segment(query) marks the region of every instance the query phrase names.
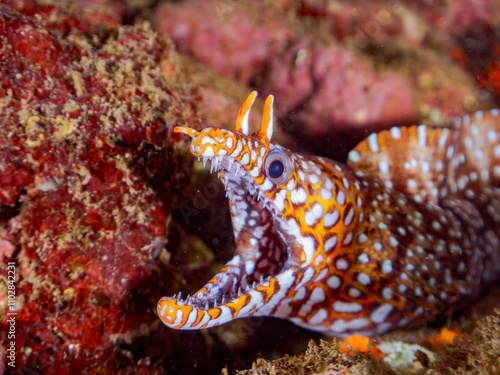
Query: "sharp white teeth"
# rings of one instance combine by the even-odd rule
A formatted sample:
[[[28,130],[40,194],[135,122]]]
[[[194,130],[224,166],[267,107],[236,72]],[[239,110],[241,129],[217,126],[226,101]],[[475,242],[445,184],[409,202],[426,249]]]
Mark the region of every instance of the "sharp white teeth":
[[[250,286],[248,283],[245,289],[245,292],[248,292],[250,288]]]
[[[241,295],[241,287],[239,287],[238,290],[237,296],[240,297]]]
[[[221,304],[224,305],[225,303],[225,297],[223,294]]]
[[[214,306],[212,307],[216,308],[217,306],[217,300],[214,301]]]
[[[204,158],[203,161],[203,168],[205,168],[208,161],[208,158]]]
[[[263,283],[264,278],[263,278],[262,274],[260,277],[260,281],[258,282]]]
[[[256,284],[255,280],[252,285],[252,289],[255,289],[256,285]]]
[[[209,308],[209,303],[207,299],[205,306],[205,310],[208,310]]]

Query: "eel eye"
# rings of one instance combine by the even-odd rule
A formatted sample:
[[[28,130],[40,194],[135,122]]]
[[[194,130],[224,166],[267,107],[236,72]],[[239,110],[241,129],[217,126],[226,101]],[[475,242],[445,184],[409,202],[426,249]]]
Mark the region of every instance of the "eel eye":
[[[282,176],[282,175],[284,171],[284,167],[283,163],[279,160],[274,160],[269,166],[268,173],[270,178],[276,179]]]
[[[270,152],[266,159],[265,164],[265,171],[267,175],[275,185],[280,185],[284,183],[289,179],[291,172],[291,164],[288,157],[284,151],[277,149]]]

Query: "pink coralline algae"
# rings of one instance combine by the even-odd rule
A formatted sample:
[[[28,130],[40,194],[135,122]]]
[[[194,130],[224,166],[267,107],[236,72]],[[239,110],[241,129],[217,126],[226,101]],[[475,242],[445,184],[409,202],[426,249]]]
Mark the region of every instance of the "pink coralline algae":
[[[81,13],[77,16],[53,7],[26,1],[18,1],[0,5],[0,234],[0,250],[2,277],[6,274],[6,264],[13,261],[16,266],[16,369],[64,373],[105,371],[112,374],[124,367],[133,372],[159,370],[142,359],[127,356],[116,343],[121,340],[130,341],[131,331],[157,320],[151,308],[155,303],[155,262],[165,245],[172,198],[168,186],[177,169],[183,165],[173,163],[173,144],[177,138],[170,133],[174,126],[189,123],[197,127],[196,102],[176,71],[171,43],[151,31],[148,25],[116,28],[114,19]],[[2,283],[0,297],[0,351],[7,350],[7,289]]]
[[[338,40],[353,42],[356,47],[363,50],[375,50],[394,41],[401,41],[415,49],[430,47],[437,50],[441,50],[463,64],[477,80],[480,85],[498,95],[500,88],[498,73],[498,59],[500,47],[499,20],[500,4],[492,0],[477,1],[469,0],[446,2],[430,0],[424,4],[410,0],[394,1],[341,0],[334,2],[323,0],[308,0],[296,2],[295,10],[300,17],[308,17],[325,22]],[[466,110],[474,110],[473,104],[469,98],[465,104]]]

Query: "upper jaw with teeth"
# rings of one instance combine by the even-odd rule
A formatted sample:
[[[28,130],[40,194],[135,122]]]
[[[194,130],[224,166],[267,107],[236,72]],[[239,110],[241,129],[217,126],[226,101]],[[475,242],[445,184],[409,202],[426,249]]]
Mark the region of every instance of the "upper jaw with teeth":
[[[228,156],[216,156],[212,157],[201,157],[197,158],[203,160],[203,167],[206,167],[207,162],[210,161],[211,163],[210,172],[227,171],[236,176],[238,176],[242,168],[238,163],[234,163],[234,159]]]

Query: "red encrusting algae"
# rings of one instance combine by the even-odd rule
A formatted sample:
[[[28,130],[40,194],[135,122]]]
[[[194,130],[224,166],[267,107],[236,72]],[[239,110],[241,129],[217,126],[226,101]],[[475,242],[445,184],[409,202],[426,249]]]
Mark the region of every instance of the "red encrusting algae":
[[[116,372],[122,367],[137,372],[145,369],[160,372],[156,365],[149,366],[145,361],[127,356],[117,343],[128,340],[140,325],[151,325],[157,319],[149,306],[154,306],[155,263],[166,242],[172,196],[167,186],[183,163],[174,162],[172,128],[185,123],[198,124],[194,96],[175,69],[161,69],[159,64],[175,66],[175,53],[167,40],[152,31],[147,24],[117,28],[117,20],[105,15],[78,14],[30,1],[18,1],[0,5],[0,162],[0,185],[2,256],[4,262],[16,262],[16,365],[22,368],[49,371],[58,368],[60,373],[105,371]],[[0,346],[7,349],[6,324],[8,310],[6,293],[2,293]]]

